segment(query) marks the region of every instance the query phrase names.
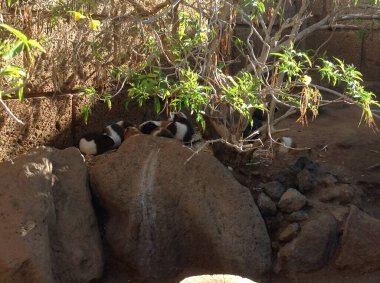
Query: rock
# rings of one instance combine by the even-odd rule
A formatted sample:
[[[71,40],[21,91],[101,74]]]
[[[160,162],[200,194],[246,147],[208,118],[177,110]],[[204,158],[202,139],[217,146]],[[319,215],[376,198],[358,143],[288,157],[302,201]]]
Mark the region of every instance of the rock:
[[[281,247],[279,242],[277,241],[272,241],[272,250],[277,252],[280,248]]]
[[[264,189],[265,193],[273,199],[275,200],[279,200],[284,192],[285,190],[285,189],[281,183],[277,181],[274,181],[264,184]]]
[[[341,234],[343,233],[345,224],[350,211],[350,207],[342,206],[338,206],[331,210],[331,211],[337,222],[339,229],[339,233]]]
[[[271,251],[270,240],[262,217],[248,189],[239,184],[233,177],[231,172],[212,156],[204,152],[194,155],[191,150],[175,140],[145,135],[130,137],[115,151],[96,162],[90,170],[92,188],[106,211],[108,218],[105,223],[105,239],[114,256],[128,266],[136,270],[144,277],[166,278],[186,268],[206,268],[232,274],[236,274],[255,278],[269,270],[271,263]]]
[[[280,227],[281,224],[284,219],[284,217],[281,212],[280,212],[273,216],[268,216],[264,217],[265,222],[268,230],[270,232],[272,232],[276,230]]]
[[[283,172],[282,171],[281,178],[282,182],[285,186],[286,187],[297,187],[299,186],[297,177],[298,173],[305,169],[305,171],[310,171],[308,172],[312,175],[310,176],[316,176],[320,170],[319,165],[311,160],[304,156],[302,156],[292,165]]]
[[[298,187],[299,191],[304,192],[304,191],[308,191],[314,189],[316,182],[314,177],[310,172],[310,171],[305,168],[306,169],[301,170],[297,175]]]
[[[217,282],[224,283],[255,283],[255,282],[249,279],[238,276],[226,274],[215,274],[213,275],[203,275],[188,277],[179,282],[182,283],[219,283]]]
[[[323,202],[328,202],[336,200],[341,204],[346,204],[351,202],[354,197],[354,188],[348,184],[339,184],[332,187],[329,187],[321,189],[320,193],[319,200]]]
[[[264,193],[260,193],[260,194],[258,198],[257,204],[262,215],[265,216],[276,215],[277,211],[277,209],[276,204],[272,201],[270,197],[269,197]]]
[[[290,223],[286,228],[279,232],[278,237],[277,237],[279,241],[284,242],[288,242],[292,240],[296,237],[300,230],[300,225],[297,223]]]
[[[315,189],[325,188],[329,188],[333,186],[337,183],[337,178],[331,174],[329,173],[324,173],[309,171],[309,170],[305,168],[297,174],[298,187],[301,192],[308,191]]]
[[[261,193],[263,193],[263,188],[261,187],[251,187],[250,190],[251,194],[255,200],[256,201],[258,201],[258,198]]]
[[[332,214],[320,214],[316,219],[307,222],[301,227],[301,231],[297,237],[292,241],[283,246],[278,253],[277,263],[275,269],[276,272],[282,271],[289,272],[308,272],[322,268],[328,261],[330,257],[334,252],[337,244],[338,236],[337,224]]]
[[[380,231],[380,220],[372,217],[361,211],[355,206],[352,205],[346,223],[343,234],[341,243],[335,263],[338,268],[348,268],[363,272],[369,272],[377,270],[380,268],[380,237],[379,239]]]
[[[326,187],[330,187],[333,186],[338,182],[337,178],[333,175],[329,173],[324,173],[326,174],[320,174],[320,176],[318,176],[316,181],[318,186]]]
[[[78,150],[74,148],[59,150],[48,148],[40,148],[27,155],[18,157],[12,162],[4,162],[0,164],[0,177],[1,181],[0,192],[0,282],[88,282],[101,276],[103,267],[100,237],[94,212],[91,203],[91,196],[89,192],[87,170],[82,156]]]
[[[290,222],[298,222],[306,220],[310,217],[309,216],[307,212],[303,210],[298,210],[300,211],[296,211],[289,214],[285,215],[285,219]]]
[[[283,194],[280,200],[277,205],[281,211],[288,213],[292,213],[292,212],[300,210],[307,202],[307,198],[298,191],[294,189],[290,188]]]
[[[335,187],[339,192],[339,194],[338,199],[340,204],[347,204],[352,202],[355,196],[355,187],[352,186],[348,184],[340,184]]]
[[[308,170],[311,172],[315,173],[319,171],[320,169],[319,165],[305,156],[301,156],[292,167],[291,170],[298,172],[306,168]]]
[[[326,187],[334,186],[337,182],[337,178],[333,175],[329,173],[322,172],[318,165],[312,162],[305,162],[305,166],[296,174],[298,188],[301,192],[308,191],[315,189],[319,189],[321,187],[325,188]]]

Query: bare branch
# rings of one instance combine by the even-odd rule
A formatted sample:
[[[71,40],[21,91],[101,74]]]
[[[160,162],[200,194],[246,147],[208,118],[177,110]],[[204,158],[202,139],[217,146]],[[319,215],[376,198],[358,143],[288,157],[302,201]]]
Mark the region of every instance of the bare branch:
[[[355,20],[380,20],[380,15],[378,14],[369,15],[365,14],[357,13],[359,14],[349,14],[337,16],[336,20],[338,21]]]
[[[127,76],[126,76],[123,81],[120,87],[116,93],[111,96],[111,98],[113,98],[120,94],[121,92],[124,88],[124,86],[126,82],[129,77]]]
[[[272,31],[274,25],[278,15],[281,8],[284,4],[284,0],[279,0],[276,7],[273,12],[271,20],[268,26],[268,34],[270,35]],[[269,36],[267,39],[266,37],[266,41],[268,41],[270,40]]]
[[[182,0],[177,0],[175,1],[171,4],[165,10],[160,13],[156,14],[157,12],[165,6],[169,4],[169,1],[165,1],[165,2],[160,4],[156,7],[151,10],[153,11],[148,13],[145,9],[144,9],[140,7],[142,5],[137,4],[137,2],[133,0],[127,0],[133,2],[137,5],[133,7],[135,7],[138,12],[139,10],[143,13],[142,16],[151,16],[144,19],[138,18],[133,15],[133,13],[129,13],[122,15],[117,16],[109,20],[112,24],[113,23],[119,22],[123,20],[128,19],[135,22],[140,22],[144,24],[148,24],[152,23],[156,21],[171,11],[174,7],[178,5]]]
[[[14,115],[13,113],[5,103],[3,100],[3,99],[0,98],[0,103],[5,110],[16,122],[22,124],[20,125],[25,125],[25,123]]]

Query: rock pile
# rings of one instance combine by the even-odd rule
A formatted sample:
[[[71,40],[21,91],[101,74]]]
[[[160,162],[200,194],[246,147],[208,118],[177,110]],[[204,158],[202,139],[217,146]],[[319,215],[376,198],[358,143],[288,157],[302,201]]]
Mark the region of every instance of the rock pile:
[[[350,184],[339,181],[338,177],[321,169],[319,165],[302,156],[295,164],[278,176],[277,180],[265,183],[251,190],[266,223],[272,242],[272,247],[275,254],[275,262],[273,269],[276,273],[283,272],[307,272],[317,270],[330,263],[338,267],[349,267],[353,269],[365,271],[372,271],[380,268],[378,263],[380,258],[377,250],[371,250],[370,246],[374,246],[379,244],[373,231],[380,228],[380,221],[371,217],[358,209],[354,204],[359,203],[361,193],[360,189]],[[334,263],[331,259],[338,255]],[[372,233],[368,230],[372,225]],[[343,233],[341,243],[340,238]]]

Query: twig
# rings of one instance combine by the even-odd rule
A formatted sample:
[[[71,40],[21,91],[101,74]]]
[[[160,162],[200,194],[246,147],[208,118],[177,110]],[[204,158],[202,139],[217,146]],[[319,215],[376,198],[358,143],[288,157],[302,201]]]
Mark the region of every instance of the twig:
[[[126,76],[123,81],[120,87],[116,93],[111,96],[111,98],[113,98],[120,94],[120,93],[124,88],[124,86],[126,82],[129,77],[130,76]]]
[[[320,151],[327,151],[327,149],[329,145],[328,144],[326,145],[322,148],[321,147]]]
[[[270,132],[275,133],[277,133],[286,131],[290,130],[290,128],[276,129],[272,126],[272,131]]]
[[[212,144],[217,142],[221,142],[225,141],[224,139],[220,138],[221,139],[210,140],[206,141],[202,146],[195,151],[193,151],[193,153],[184,163],[185,166],[193,157],[204,149],[208,144]]]
[[[253,132],[244,139],[244,141],[248,141],[249,140],[253,137],[260,134],[261,133],[257,130]]]
[[[270,135],[271,142],[272,142],[280,146],[282,146],[288,149],[299,151],[311,150],[311,148],[307,147],[300,148],[298,147],[294,147],[288,146],[283,143],[279,142],[276,140],[274,140]]]
[[[296,109],[292,108],[294,109],[288,109],[288,111],[280,117],[276,119],[273,121],[273,125],[275,125],[281,121],[285,119],[289,116],[295,113],[296,113]],[[263,132],[267,129],[268,125],[264,125],[258,129],[259,132]]]
[[[168,7],[160,13],[155,15],[154,16],[143,19],[133,19],[133,21],[138,22],[140,22],[144,24],[148,24],[152,23],[156,21],[166,14],[170,12],[173,8],[179,4],[182,0],[177,0],[172,3],[171,3],[169,7]],[[125,18],[131,17],[132,16],[131,13],[128,13],[123,15],[117,16],[111,19],[111,23],[114,23],[119,21]],[[153,12],[157,12],[155,8]],[[166,2],[165,2],[165,4],[170,4]],[[159,8],[163,8],[161,6],[161,4]]]
[[[154,29],[152,32],[157,42],[162,54],[164,55],[166,59],[171,65],[175,65],[172,61],[168,56],[166,53],[165,49],[164,48],[161,40],[158,34]]]
[[[25,123],[14,115],[12,112],[1,98],[0,99],[0,103],[8,114],[17,122],[21,124],[21,125],[25,125]]]
[[[365,169],[368,171],[378,168],[379,166],[380,168],[380,163],[377,163],[373,165],[368,167],[368,168]]]
[[[248,152],[256,148],[258,148],[262,146],[254,147],[248,147],[250,148],[243,150],[247,147],[243,145],[241,146],[240,146],[231,143],[222,138],[218,138],[220,139],[217,139],[205,141],[205,143],[199,147],[196,151],[193,151],[193,154],[183,163],[186,164],[197,154],[203,150],[206,145],[215,143],[220,142],[232,147],[233,148],[237,150],[240,153]]]

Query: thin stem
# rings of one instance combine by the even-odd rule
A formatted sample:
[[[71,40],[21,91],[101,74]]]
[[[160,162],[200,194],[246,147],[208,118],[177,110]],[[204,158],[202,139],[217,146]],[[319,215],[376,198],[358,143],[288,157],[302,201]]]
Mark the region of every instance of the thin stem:
[[[5,110],[16,122],[22,124],[20,125],[25,125],[25,123],[14,115],[12,112],[2,99],[0,97],[0,103]]]

